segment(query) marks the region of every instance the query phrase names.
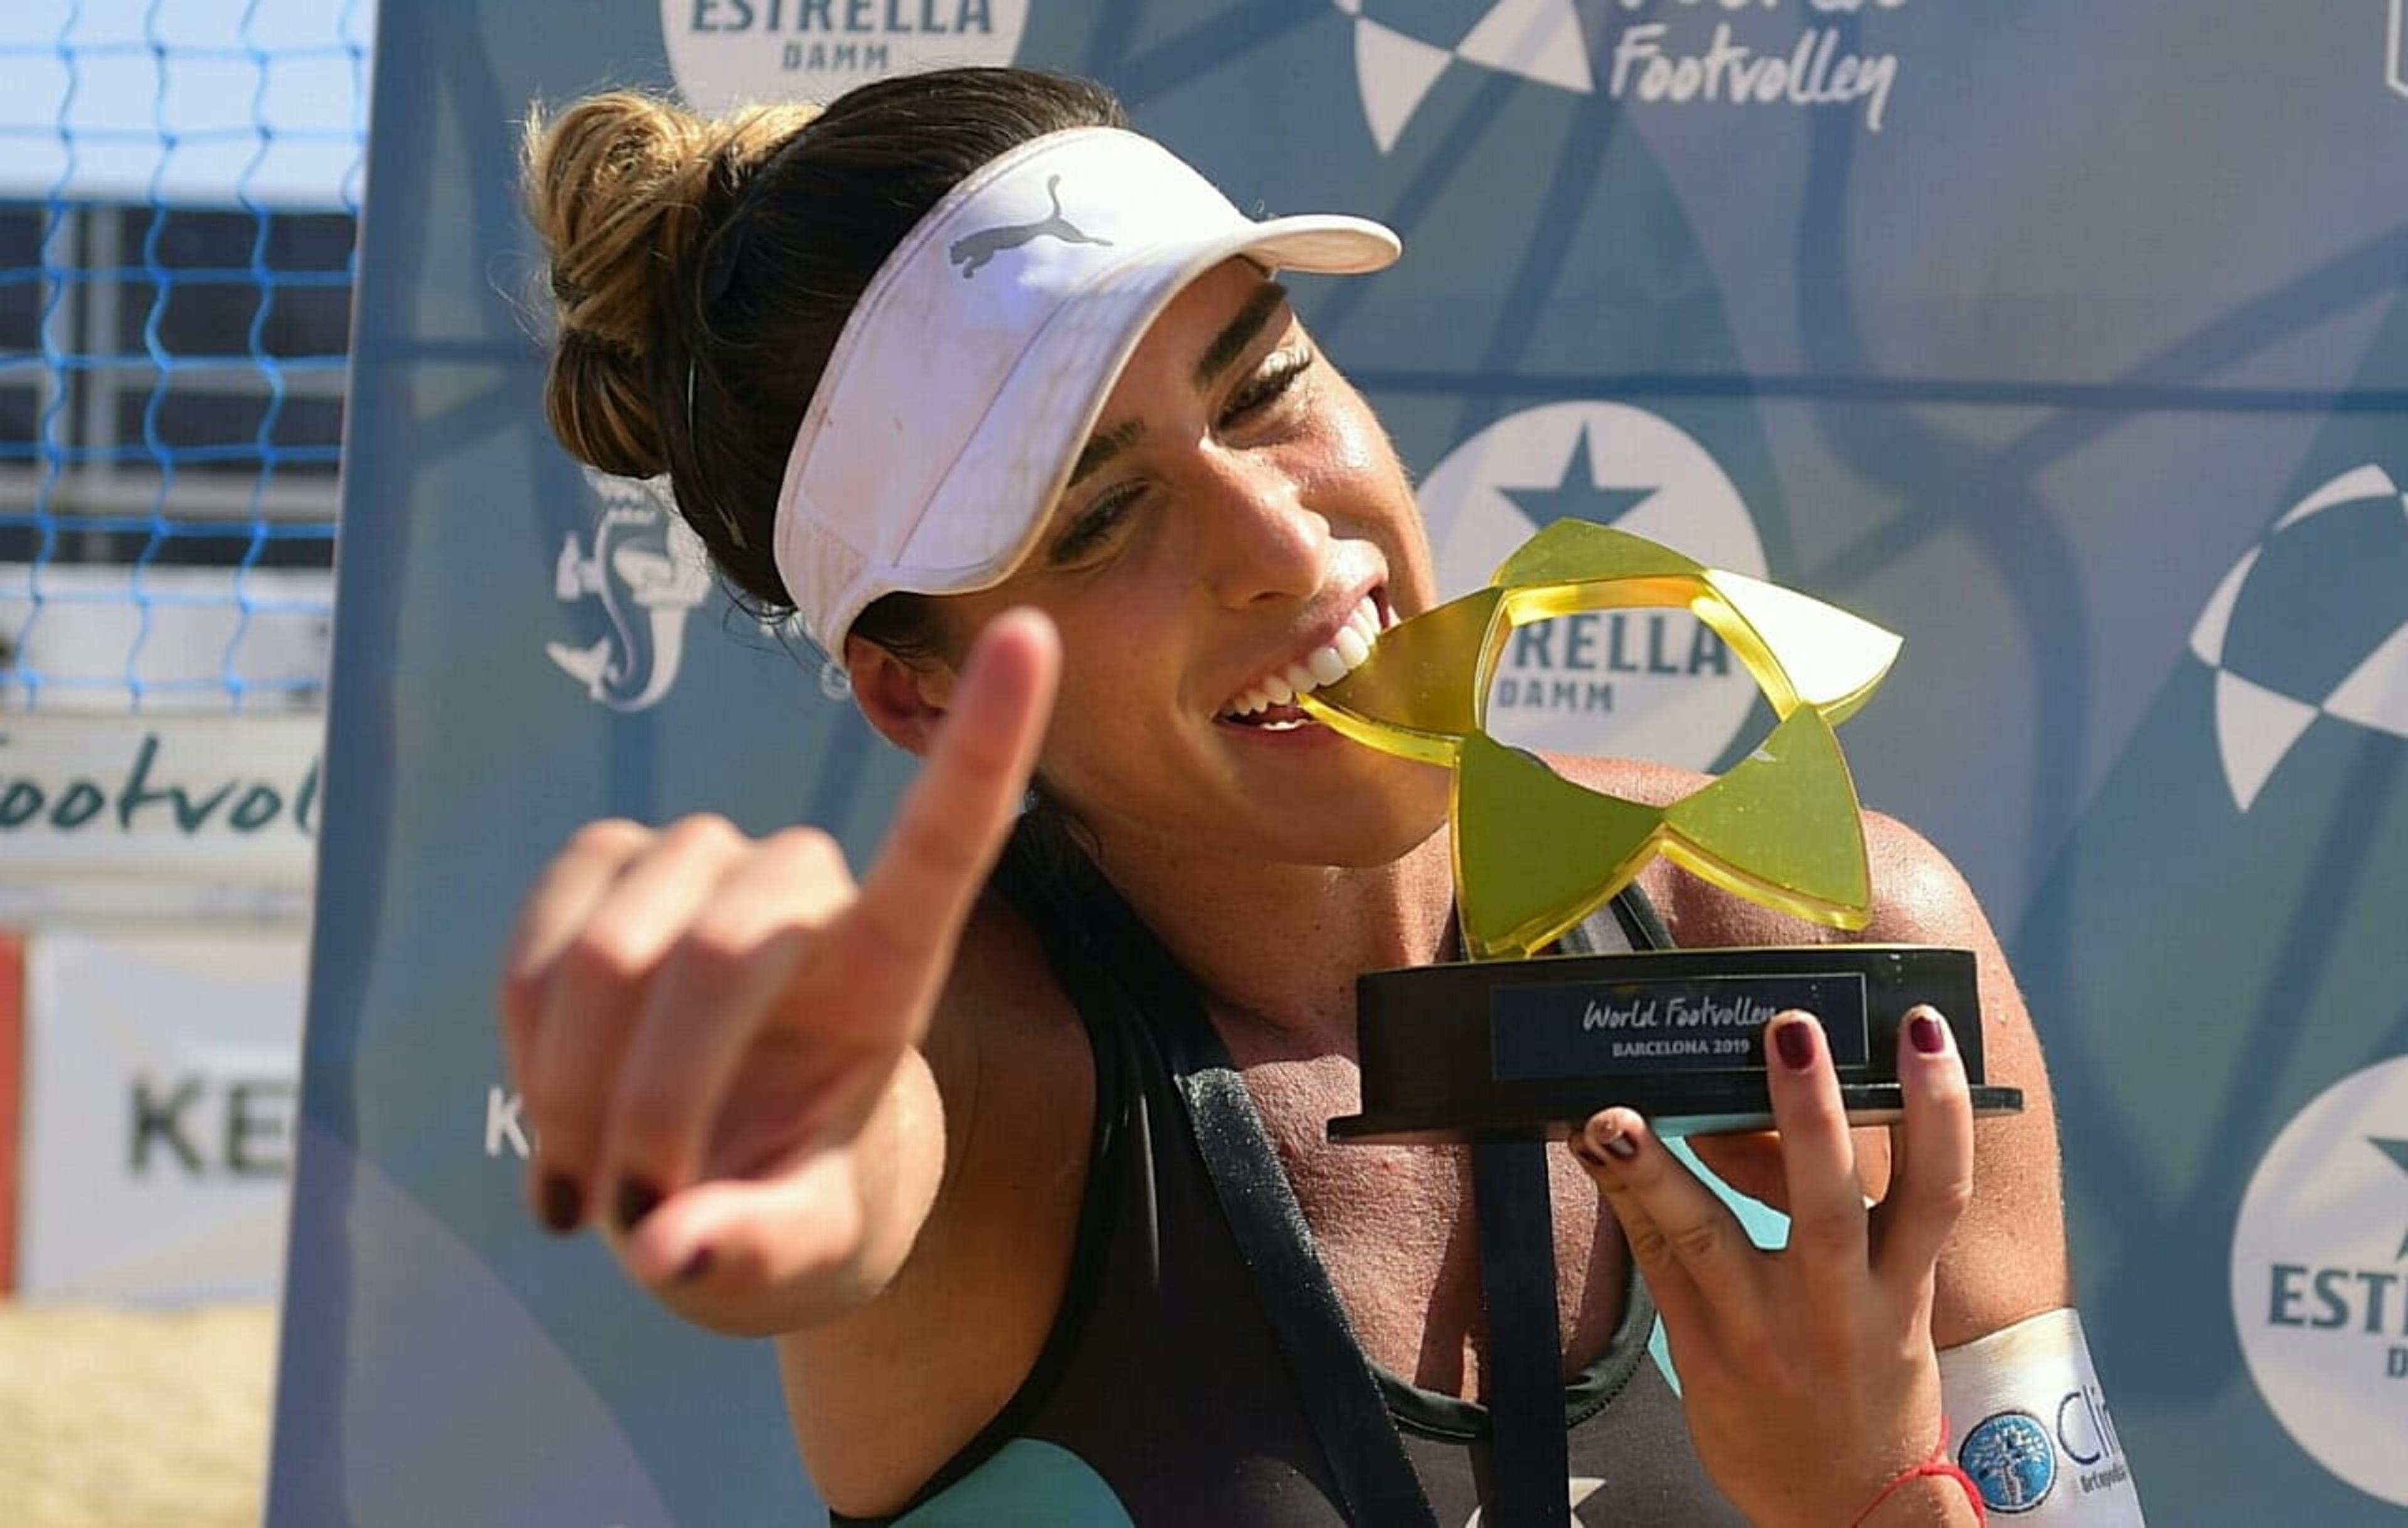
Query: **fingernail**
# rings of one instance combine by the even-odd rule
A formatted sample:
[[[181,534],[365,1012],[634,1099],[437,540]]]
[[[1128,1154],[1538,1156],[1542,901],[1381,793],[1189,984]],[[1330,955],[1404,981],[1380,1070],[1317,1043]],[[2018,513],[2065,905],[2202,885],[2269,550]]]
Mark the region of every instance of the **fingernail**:
[[[1605,1164],[1605,1159],[1585,1131],[1573,1134],[1570,1141],[1571,1149],[1578,1158],[1591,1167],[1602,1168]]]
[[[552,1173],[545,1175],[540,1188],[540,1210],[543,1225],[554,1234],[566,1234],[575,1230],[583,1218],[583,1204],[581,1193],[575,1180],[562,1174]]]
[[[675,1281],[681,1284],[696,1282],[708,1275],[715,1261],[714,1254],[709,1246],[696,1248],[675,1274]]]
[[[1782,1062],[1791,1070],[1802,1072],[1812,1066],[1814,1057],[1813,1027],[1809,1021],[1793,1020],[1779,1027],[1774,1032],[1774,1043]]]
[[[623,1231],[634,1231],[658,1205],[662,1197],[658,1190],[643,1180],[630,1177],[622,1181],[617,1191],[614,1207],[618,1223]]]
[[[1917,1013],[1909,1022],[1909,1041],[1914,1050],[1924,1055],[1934,1056],[1941,1054],[1946,1049],[1948,1039],[1946,1028],[1937,1016],[1927,1009]]]
[[[1617,1160],[1627,1161],[1637,1154],[1637,1145],[1627,1132],[1613,1126],[1591,1124],[1584,1141],[1593,1151],[1600,1151]]]

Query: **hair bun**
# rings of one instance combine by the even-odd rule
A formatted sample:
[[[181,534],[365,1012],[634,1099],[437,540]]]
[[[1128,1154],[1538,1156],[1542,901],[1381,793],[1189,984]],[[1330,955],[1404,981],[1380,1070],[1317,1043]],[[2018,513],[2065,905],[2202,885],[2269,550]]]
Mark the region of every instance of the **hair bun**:
[[[546,418],[556,436],[580,459],[606,472],[636,478],[652,477],[667,469],[666,449],[641,363],[627,351],[587,331],[568,328],[562,333],[553,351],[546,392]]]
[[[566,446],[604,471],[651,476],[667,467],[658,418],[661,356],[684,351],[678,339],[693,319],[695,265],[705,235],[725,218],[752,170],[819,111],[810,105],[748,108],[723,118],[704,118],[665,100],[636,92],[613,92],[583,99],[551,122],[530,119],[524,149],[527,215],[549,252],[551,291],[558,310],[559,336],[547,389],[547,412]]]

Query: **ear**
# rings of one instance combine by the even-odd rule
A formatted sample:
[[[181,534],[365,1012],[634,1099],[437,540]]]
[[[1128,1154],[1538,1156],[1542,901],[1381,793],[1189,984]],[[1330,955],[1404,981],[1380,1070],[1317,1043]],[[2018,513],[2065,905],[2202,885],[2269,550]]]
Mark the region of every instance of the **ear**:
[[[952,667],[938,659],[913,664],[874,643],[849,635],[844,643],[844,657],[853,699],[867,719],[887,741],[913,755],[924,757],[949,705],[955,676]]]

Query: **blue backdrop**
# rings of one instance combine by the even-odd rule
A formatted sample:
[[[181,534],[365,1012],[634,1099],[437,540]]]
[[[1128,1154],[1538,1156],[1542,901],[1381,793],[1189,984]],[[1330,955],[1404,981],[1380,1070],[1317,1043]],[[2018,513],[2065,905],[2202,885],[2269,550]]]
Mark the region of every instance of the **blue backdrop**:
[[[1407,258],[1372,280],[1295,282],[1307,319],[1390,423],[1456,587],[1555,514],[1612,519],[1832,599],[1907,634],[1902,667],[1845,736],[1867,800],[1918,826],[1957,859],[2007,938],[2050,1054],[2063,1117],[2082,1306],[2145,1503],[2166,1523],[2397,1521],[2408,1501],[2408,1021],[2400,927],[2408,897],[2408,95],[2399,0],[2312,7],[1933,0],[881,0],[817,7],[764,0],[458,1],[381,7],[348,450],[319,914],[270,1521],[734,1524],[796,1521],[809,1504],[766,1351],[683,1330],[624,1286],[598,1247],[541,1237],[522,1209],[523,1132],[503,1081],[490,993],[517,897],[569,830],[593,815],[722,810],[754,830],[811,819],[867,848],[905,770],[824,687],[816,657],[744,620],[693,570],[691,542],[638,488],[590,481],[548,439],[528,310],[538,262],[513,204],[514,124],[529,102],[634,82],[714,106],[743,94],[827,94],[882,67],[1005,59],[1091,73],[1248,207],[1362,211],[1401,231]],[[1695,662],[1686,632],[1630,626],[1521,651],[1498,705],[1533,742],[1725,764],[1762,731],[1752,686]]]

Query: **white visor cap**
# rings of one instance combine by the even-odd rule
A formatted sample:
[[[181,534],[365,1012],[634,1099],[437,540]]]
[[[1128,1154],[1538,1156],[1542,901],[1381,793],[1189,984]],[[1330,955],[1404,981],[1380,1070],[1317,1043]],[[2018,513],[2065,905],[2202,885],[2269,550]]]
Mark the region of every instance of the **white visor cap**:
[[[1372,221],[1335,214],[1249,220],[1195,169],[1146,137],[1112,128],[1084,128],[1040,137],[981,166],[924,217],[882,266],[848,320],[796,434],[776,507],[774,555],[779,572],[810,638],[833,656],[860,611],[886,593],[950,594],[989,588],[1010,574],[1037,539],[1121,371],[1154,318],[1193,280],[1229,257],[1244,255],[1268,267],[1336,274],[1378,270],[1399,254],[1397,235]]]

